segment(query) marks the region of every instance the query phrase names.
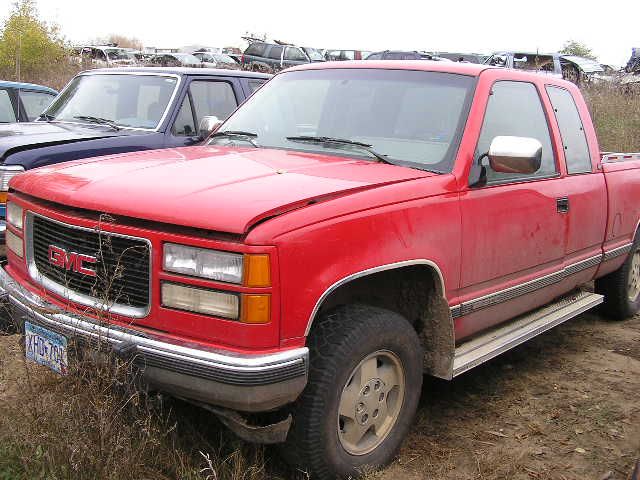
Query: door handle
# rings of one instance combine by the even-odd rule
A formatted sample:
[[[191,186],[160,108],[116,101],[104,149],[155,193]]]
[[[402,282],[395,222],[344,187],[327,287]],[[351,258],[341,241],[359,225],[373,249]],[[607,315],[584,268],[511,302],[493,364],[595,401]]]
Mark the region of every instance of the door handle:
[[[569,199],[568,197],[559,197],[561,198],[557,198],[557,212],[560,213],[568,213],[570,208]]]

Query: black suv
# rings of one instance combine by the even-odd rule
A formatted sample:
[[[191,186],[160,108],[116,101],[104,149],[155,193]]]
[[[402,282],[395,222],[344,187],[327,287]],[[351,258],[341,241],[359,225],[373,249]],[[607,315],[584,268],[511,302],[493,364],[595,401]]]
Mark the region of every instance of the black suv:
[[[244,53],[241,59],[241,63],[244,68],[249,70],[269,73],[281,70],[285,68],[311,62],[309,56],[304,52],[302,48],[291,45],[285,45],[260,42],[255,42],[250,44]]]

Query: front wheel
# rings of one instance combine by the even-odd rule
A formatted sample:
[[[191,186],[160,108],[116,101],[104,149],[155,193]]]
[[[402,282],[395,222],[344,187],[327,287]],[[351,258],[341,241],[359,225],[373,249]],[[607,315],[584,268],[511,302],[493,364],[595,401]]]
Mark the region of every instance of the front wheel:
[[[408,431],[415,413],[421,392],[423,352],[417,334],[407,320],[394,312],[363,305],[351,305],[339,308],[328,314],[322,315],[309,338],[310,364],[309,384],[294,408],[294,420],[284,451],[285,457],[310,473],[312,478],[327,479],[357,476],[365,466],[378,467],[391,461]]]
[[[602,308],[604,314],[613,319],[621,320],[632,316],[640,311],[640,235],[638,235],[631,251],[624,264],[617,270],[595,281],[596,292],[603,294],[605,298]]]

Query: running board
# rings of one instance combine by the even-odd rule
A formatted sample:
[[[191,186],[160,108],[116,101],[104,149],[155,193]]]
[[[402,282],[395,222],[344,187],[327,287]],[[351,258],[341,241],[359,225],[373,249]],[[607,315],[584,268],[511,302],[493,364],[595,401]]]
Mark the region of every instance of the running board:
[[[456,348],[453,366],[453,378],[495,357],[564,322],[602,303],[604,298],[602,295],[580,291],[561,298],[552,303],[532,312],[525,314],[494,330],[461,344]]]

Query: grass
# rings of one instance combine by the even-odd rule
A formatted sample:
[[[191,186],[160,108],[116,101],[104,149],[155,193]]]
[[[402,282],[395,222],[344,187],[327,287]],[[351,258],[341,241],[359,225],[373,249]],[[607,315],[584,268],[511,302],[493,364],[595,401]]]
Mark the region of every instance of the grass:
[[[55,479],[169,479],[262,480],[268,478],[279,478],[277,473],[268,473],[264,448],[242,442],[221,426],[211,414],[170,398],[142,393],[137,387],[135,371],[129,363],[107,356],[107,362],[76,359],[75,366],[67,377],[58,377],[38,366],[24,361],[15,397],[20,401],[0,401],[0,480]],[[283,465],[277,464],[275,470],[287,470]]]
[[[597,85],[584,89],[583,93],[589,106],[602,151],[623,152],[640,152],[640,91],[628,92],[615,85]]]

